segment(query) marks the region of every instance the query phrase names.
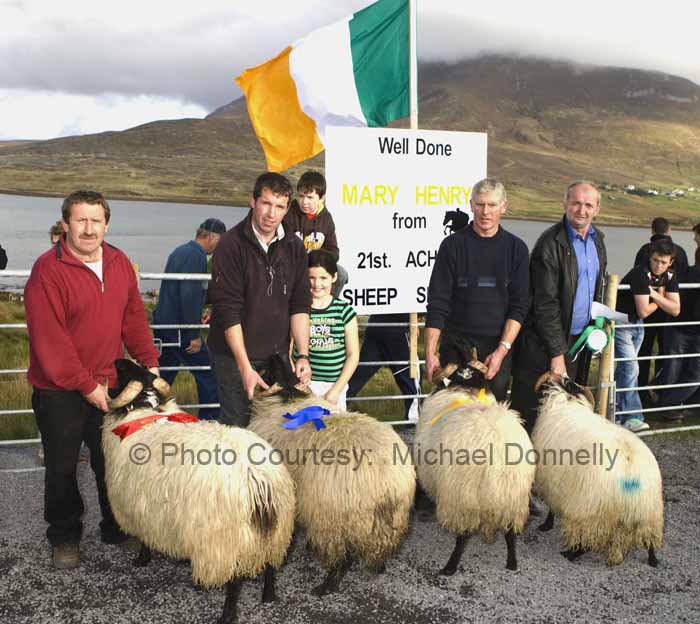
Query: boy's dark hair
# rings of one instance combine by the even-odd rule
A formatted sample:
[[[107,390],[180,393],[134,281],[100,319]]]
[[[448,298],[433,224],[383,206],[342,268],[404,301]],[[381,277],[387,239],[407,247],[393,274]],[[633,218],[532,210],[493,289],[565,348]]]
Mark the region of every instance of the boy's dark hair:
[[[661,256],[670,256],[675,259],[676,251],[675,245],[671,241],[666,239],[667,240],[662,240],[656,241],[650,244],[648,253],[649,259],[654,254]]]
[[[669,222],[666,218],[662,217],[657,217],[653,219],[651,225],[651,229],[655,235],[663,235],[667,234],[670,228]]]
[[[338,270],[336,261],[332,254],[327,251],[322,249],[310,251],[308,255],[308,268],[320,267],[323,268],[332,276],[336,274]]]
[[[692,228],[692,231],[697,234],[700,235],[700,223],[696,223]]]
[[[68,223],[70,219],[72,206],[78,204],[84,203],[93,205],[98,204],[102,206],[104,210],[105,219],[105,223],[108,224],[110,219],[111,213],[109,205],[107,201],[101,193],[89,190],[78,190],[67,196],[63,202],[62,207],[62,218],[64,222]]]
[[[278,173],[272,172],[265,172],[256,179],[253,190],[253,199],[256,200],[260,197],[263,189],[266,188],[274,194],[277,195],[287,196],[288,200],[288,205],[293,193],[293,189],[289,180],[284,176]]]
[[[310,170],[303,173],[298,182],[297,187],[297,192],[316,192],[321,199],[325,196],[327,187],[325,177],[319,172]]]

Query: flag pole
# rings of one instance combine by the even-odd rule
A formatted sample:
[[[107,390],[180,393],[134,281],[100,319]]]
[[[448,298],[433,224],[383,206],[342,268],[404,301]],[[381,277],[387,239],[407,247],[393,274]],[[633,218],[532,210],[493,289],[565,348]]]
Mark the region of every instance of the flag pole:
[[[417,65],[417,0],[408,0],[409,18],[409,95],[410,117],[410,129],[414,130],[418,129],[418,88],[417,80],[418,76]],[[413,380],[418,378],[419,369],[418,360],[418,338],[417,313],[409,313],[410,376]]]

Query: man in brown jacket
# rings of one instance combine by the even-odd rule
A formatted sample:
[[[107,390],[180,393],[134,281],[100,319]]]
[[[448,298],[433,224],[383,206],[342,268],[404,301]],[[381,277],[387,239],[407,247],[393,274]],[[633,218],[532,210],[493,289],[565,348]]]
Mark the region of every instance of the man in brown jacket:
[[[308,359],[309,317],[311,299],[306,252],[302,243],[282,222],[289,209],[292,187],[286,177],[276,173],[263,173],[256,181],[250,200],[250,213],[243,221],[222,236],[213,257],[210,297],[212,308],[208,344],[221,406],[220,421],[228,425],[247,426],[250,416],[250,401],[256,386],[267,387],[258,372],[270,356],[277,354],[288,356],[290,331],[300,354],[296,360],[295,373],[304,384],[310,380],[311,372]]]

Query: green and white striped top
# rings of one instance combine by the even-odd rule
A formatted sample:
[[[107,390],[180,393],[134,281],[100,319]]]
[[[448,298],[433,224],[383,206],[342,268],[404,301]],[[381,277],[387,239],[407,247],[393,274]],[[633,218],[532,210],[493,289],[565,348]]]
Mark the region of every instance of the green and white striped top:
[[[349,302],[334,298],[325,309],[311,309],[310,323],[309,357],[312,370],[312,380],[317,381],[335,382],[342,371],[346,359],[345,336],[345,326],[357,315]],[[293,355],[296,360],[297,351],[295,344]]]

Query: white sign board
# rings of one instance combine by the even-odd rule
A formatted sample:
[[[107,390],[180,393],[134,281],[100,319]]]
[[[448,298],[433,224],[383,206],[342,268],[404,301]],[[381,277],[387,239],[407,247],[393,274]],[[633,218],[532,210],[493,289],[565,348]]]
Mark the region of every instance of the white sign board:
[[[445,235],[445,213],[458,209],[471,214],[468,201],[473,184],[487,176],[487,135],[483,133],[340,127],[329,127],[325,137],[326,157],[327,205],[334,219],[340,251],[340,263],[348,271],[350,279],[340,296],[350,302],[359,314],[425,312],[429,279],[439,246]]]

